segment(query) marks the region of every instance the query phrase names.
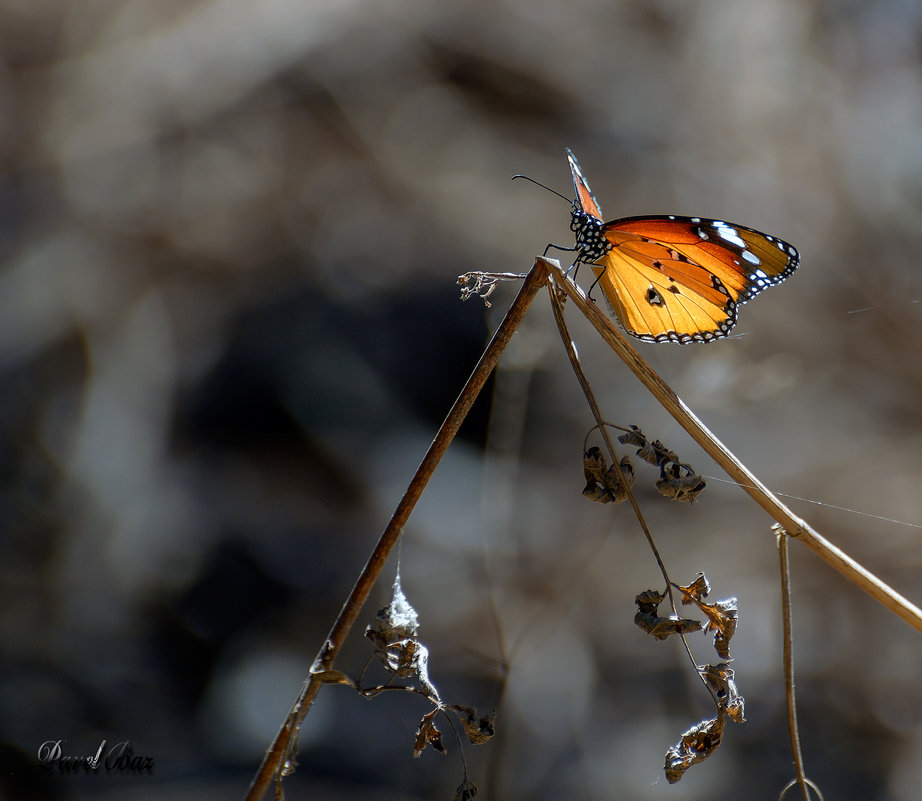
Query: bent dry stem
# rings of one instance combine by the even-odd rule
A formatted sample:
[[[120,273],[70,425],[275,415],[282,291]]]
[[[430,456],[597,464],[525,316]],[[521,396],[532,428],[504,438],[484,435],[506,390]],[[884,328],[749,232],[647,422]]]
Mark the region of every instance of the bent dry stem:
[[[800,743],[796,709],[793,647],[790,572],[787,545],[788,536],[781,525],[775,524],[772,528],[777,537],[781,578],[782,600],[783,654],[789,731],[796,777],[795,781],[800,787],[805,801],[811,801],[804,769],[803,758]]]
[[[268,749],[246,796],[246,801],[260,801],[275,776],[280,781],[283,767],[293,758],[299,729],[323,681],[318,674],[329,670],[365,603],[408,519],[439,462],[452,441],[538,291],[547,281],[547,263],[540,259],[535,264],[468,381],[446,417],[367,562],[316,658],[299,696],[272,744]]]

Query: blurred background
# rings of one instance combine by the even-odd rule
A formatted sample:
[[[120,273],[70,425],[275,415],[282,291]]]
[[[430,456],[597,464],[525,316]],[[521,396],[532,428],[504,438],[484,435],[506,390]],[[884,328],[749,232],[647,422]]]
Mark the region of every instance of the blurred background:
[[[799,273],[743,309],[733,337],[710,345],[636,345],[728,447],[826,536],[916,602],[922,601],[920,413],[922,388],[922,5],[911,0],[520,0],[431,3],[414,0],[0,1],[0,528],[0,792],[5,799],[241,798],[358,572],[517,286],[502,285],[490,301],[459,303],[456,276],[473,269],[525,272],[548,242],[572,244],[566,203],[512,175],[520,172],[570,195],[565,146],[576,152],[607,217],[668,213],[726,218],[788,239],[803,254]],[[432,676],[445,701],[498,710],[496,739],[464,754],[482,799],[774,799],[793,774],[784,711],[777,556],[769,521],[664,414],[573,312],[569,324],[608,421],[638,425],[713,480],[694,506],[670,504],[654,492],[655,470],[636,461],[636,492],[673,579],[686,583],[705,570],[716,598],[739,596],[740,621],[731,651],[749,722],[730,726],[720,751],[672,787],[662,777],[663,752],[712,708],[677,642],[655,642],[633,624],[635,594],[662,582],[629,508],[595,505],[581,496],[583,438],[592,423],[541,294],[407,526],[402,545],[402,586],[419,613]],[[800,718],[807,770],[829,799],[915,801],[922,785],[922,637],[793,543],[794,606]],[[449,755],[410,756],[423,700],[394,692],[370,702],[338,686],[323,690],[302,731],[299,770],[286,784],[289,799],[451,799],[463,776],[457,743],[446,733]],[[63,755],[82,756],[128,739],[134,754],[154,758],[154,772],[69,775],[35,768],[41,743],[60,740]],[[357,676],[371,651],[360,632],[388,599],[392,565],[336,666]],[[693,636],[698,661],[714,660],[708,637]]]

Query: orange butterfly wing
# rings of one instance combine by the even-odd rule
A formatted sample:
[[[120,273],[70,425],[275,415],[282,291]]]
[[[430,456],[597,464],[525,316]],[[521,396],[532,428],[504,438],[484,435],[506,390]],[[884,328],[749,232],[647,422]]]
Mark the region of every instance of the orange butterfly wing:
[[[571,150],[567,148],[568,161],[575,188],[579,209],[599,219],[603,216],[601,210],[590,189],[587,181],[583,175],[580,167],[574,155]]]
[[[799,255],[794,247],[780,239],[740,225],[713,220],[672,216],[629,217],[602,224],[600,209],[572,153],[567,150],[577,196],[571,226],[577,235],[578,261],[589,262],[605,295],[626,332],[648,341],[705,342],[726,336],[736,323],[738,307],[768,287],[784,281],[798,267]]]

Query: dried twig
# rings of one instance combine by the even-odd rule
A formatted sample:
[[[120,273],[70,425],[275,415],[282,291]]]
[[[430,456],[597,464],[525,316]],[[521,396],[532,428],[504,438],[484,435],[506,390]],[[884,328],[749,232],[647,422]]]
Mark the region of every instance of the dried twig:
[[[808,787],[808,781],[805,775],[802,752],[800,745],[795,696],[790,574],[790,569],[787,546],[788,535],[780,525],[776,524],[771,529],[776,533],[781,575],[783,640],[783,655],[789,730],[796,776],[794,782],[801,787],[804,801],[812,801]]]

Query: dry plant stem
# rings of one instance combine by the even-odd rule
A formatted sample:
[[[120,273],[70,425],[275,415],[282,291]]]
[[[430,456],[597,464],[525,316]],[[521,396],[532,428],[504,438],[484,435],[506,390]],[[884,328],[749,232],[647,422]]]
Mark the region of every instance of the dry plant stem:
[[[797,781],[802,790],[804,801],[811,801],[804,770],[797,719],[794,680],[794,671],[790,572],[787,545],[788,535],[780,525],[776,524],[773,528],[777,536],[781,576],[783,639],[783,655],[789,731]]]
[[[665,581],[673,612],[678,614],[673,597],[672,584],[667,571],[637,502],[623,475],[617,454],[608,433],[608,427],[605,423],[591,387],[581,367],[576,350],[568,330],[556,286],[552,280],[548,287],[556,323],[572,368],[587,400],[598,429],[606,444],[611,462],[617,469],[617,474],[650,547]]]
[[[599,430],[608,450],[611,463],[617,467],[617,473],[636,517],[657,563],[665,582],[671,608],[674,615],[679,616],[673,593],[673,584],[637,501],[621,470],[620,463],[593,392],[580,364],[578,355],[567,327],[561,302],[557,294],[559,291],[552,277],[548,287],[553,313],[572,368],[583,391]],[[717,704],[716,695],[704,676],[698,669],[697,663],[685,635],[680,632],[679,636],[696,674]]]
[[[538,291],[547,281],[547,266],[543,260],[537,260],[502,322],[439,430],[361,573],[311,668],[311,674],[305,682],[300,694],[272,744],[267,751],[246,795],[246,801],[260,801],[273,779],[292,755],[298,730],[323,682],[316,674],[330,669],[413,510],[435,469],[460,427]]]
[[[572,280],[566,277],[555,262],[548,261],[553,282],[562,288],[603,338],[661,404],[705,451],[726,471],[728,475],[783,527],[790,536],[803,543],[828,564],[918,631],[922,632],[922,611],[817,532],[783,504],[704,426],[682,401],[632,347],[625,337]]]

